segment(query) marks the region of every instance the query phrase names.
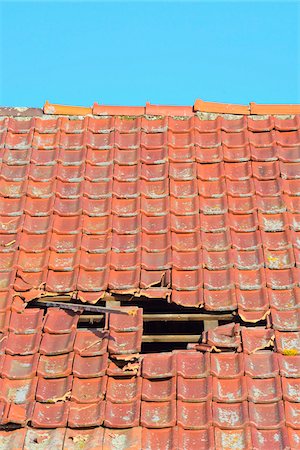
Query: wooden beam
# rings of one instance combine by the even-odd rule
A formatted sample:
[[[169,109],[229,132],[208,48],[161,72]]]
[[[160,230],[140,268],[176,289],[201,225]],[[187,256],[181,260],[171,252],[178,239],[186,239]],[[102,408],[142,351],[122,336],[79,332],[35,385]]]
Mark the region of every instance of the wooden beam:
[[[208,331],[209,330],[217,327],[219,323],[218,324],[218,320],[206,320],[208,319],[204,320],[204,331]]]

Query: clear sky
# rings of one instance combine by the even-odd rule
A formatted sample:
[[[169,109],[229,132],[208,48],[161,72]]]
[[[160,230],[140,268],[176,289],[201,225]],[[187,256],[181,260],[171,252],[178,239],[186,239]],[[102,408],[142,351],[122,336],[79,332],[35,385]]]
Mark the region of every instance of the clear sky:
[[[144,105],[146,101],[156,104],[193,104],[196,98],[211,101],[239,103],[300,103],[300,2],[244,1],[145,2],[141,1],[129,2],[80,2],[58,1],[46,2],[0,1],[1,20],[0,25],[0,105],[5,106],[28,106],[41,107],[47,99],[53,103],[90,106],[96,101],[103,104]]]

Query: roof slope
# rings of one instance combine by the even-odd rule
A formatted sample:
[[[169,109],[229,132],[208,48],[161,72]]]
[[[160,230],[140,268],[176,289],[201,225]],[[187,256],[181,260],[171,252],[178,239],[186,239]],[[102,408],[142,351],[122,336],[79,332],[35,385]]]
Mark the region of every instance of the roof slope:
[[[44,110],[0,109],[1,137],[0,200],[0,447],[4,449],[78,449],[158,450],[300,449],[300,310],[299,306],[300,156],[300,116],[252,116],[258,106],[207,105],[200,101],[193,108],[156,106],[72,108],[46,104]],[[95,302],[107,292],[164,297],[183,306],[202,306],[210,311],[237,310],[246,327],[233,323],[204,332],[199,344],[190,344],[186,350],[140,355],[143,329],[141,308],[129,315],[111,314],[105,318],[105,329],[85,327],[79,324],[79,313],[51,308],[28,308],[28,301],[46,294],[65,294],[90,302]],[[242,115],[214,114],[217,110],[230,112],[243,111]],[[261,327],[250,324],[261,320]]]
[[[77,293],[85,301],[97,301],[106,291],[127,292],[152,296],[171,296],[172,301],[185,306],[203,306],[208,310],[238,310],[246,320],[259,320],[270,308],[297,308],[299,279],[300,181],[300,117],[215,115],[182,110],[187,116],[161,115],[124,116],[119,106],[116,115],[57,116],[42,115],[30,117],[1,117],[0,219],[1,291],[12,289],[27,298],[38,289],[54,293]],[[107,108],[102,107],[98,114],[104,114]]]
[[[203,333],[201,344],[191,345],[189,350],[139,355],[142,331],[141,310],[127,317],[111,314],[106,331],[78,329],[78,314],[50,307],[45,315],[41,309],[27,309],[21,313],[13,311],[1,339],[0,420],[0,449],[100,449],[137,450],[178,449],[182,450],[245,449],[299,449],[300,427],[299,415],[300,405],[299,387],[300,383],[300,333],[275,331],[264,327],[245,328],[230,324]]]

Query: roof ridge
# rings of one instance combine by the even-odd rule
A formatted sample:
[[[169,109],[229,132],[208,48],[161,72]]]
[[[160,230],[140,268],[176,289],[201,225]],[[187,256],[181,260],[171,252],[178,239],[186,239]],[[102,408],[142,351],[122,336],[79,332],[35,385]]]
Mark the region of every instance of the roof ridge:
[[[141,115],[155,116],[159,115],[164,116],[168,115],[173,116],[190,117],[197,113],[229,114],[232,115],[291,115],[300,114],[300,104],[259,104],[252,102],[247,105],[213,102],[196,99],[193,106],[189,105],[185,106],[175,105],[157,105],[146,102],[145,106],[126,106],[106,105],[95,103],[90,107],[56,104],[46,101],[43,108],[13,107],[0,107],[0,116],[40,116],[44,114],[51,115],[62,115],[83,116],[87,115],[134,116],[143,116]]]

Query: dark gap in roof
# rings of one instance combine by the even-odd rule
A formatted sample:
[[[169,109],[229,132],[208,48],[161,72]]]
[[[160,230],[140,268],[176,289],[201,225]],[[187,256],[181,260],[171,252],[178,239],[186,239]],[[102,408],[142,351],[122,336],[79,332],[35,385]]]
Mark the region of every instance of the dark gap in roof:
[[[150,353],[154,353],[171,352],[174,350],[183,350],[187,348],[187,343],[179,343],[181,342],[173,343],[175,342],[163,343],[157,342],[155,343],[142,343],[142,347],[141,352],[143,354]]]

